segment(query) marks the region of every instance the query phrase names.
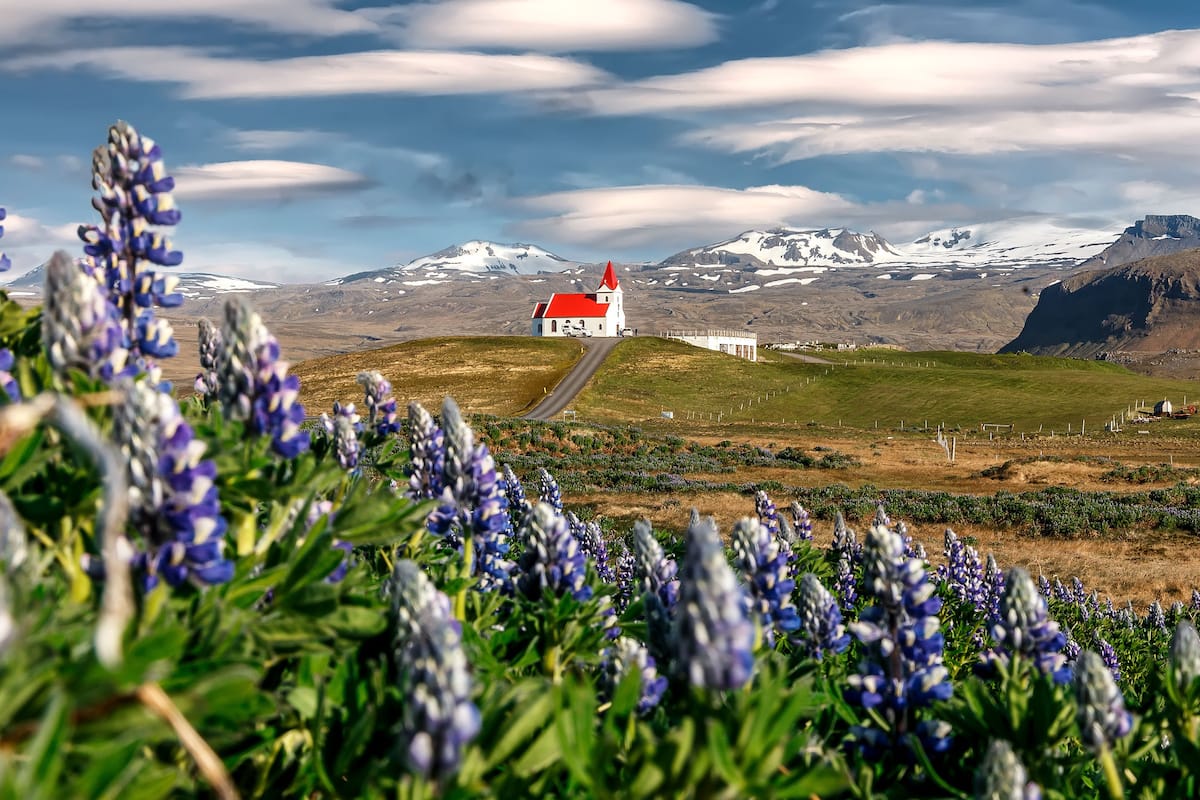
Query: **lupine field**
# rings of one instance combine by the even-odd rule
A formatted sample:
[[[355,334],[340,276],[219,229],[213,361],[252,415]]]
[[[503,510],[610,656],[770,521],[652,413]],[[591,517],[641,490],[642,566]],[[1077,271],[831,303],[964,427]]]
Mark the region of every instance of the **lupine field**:
[[[200,328],[201,372],[191,388],[165,385],[156,366],[178,352],[171,328],[154,310],[183,302],[166,269],[183,261],[164,233],[180,219],[159,146],[122,121],[93,156],[95,224],[80,227],[81,254],[56,253],[47,265],[44,306],[29,311],[4,298],[0,318],[0,794],[6,798],[326,797],[782,798],[791,797],[1164,798],[1200,795],[1200,591],[1189,605],[1116,606],[1077,581],[1066,584],[999,565],[948,530],[936,569],[886,503],[820,524],[800,503],[759,490],[731,530],[686,509],[673,532],[580,518],[547,465],[516,473],[448,399],[440,408],[401,407],[379,372],[360,374],[361,393],[309,423],[279,346],[255,311],[238,298]]]

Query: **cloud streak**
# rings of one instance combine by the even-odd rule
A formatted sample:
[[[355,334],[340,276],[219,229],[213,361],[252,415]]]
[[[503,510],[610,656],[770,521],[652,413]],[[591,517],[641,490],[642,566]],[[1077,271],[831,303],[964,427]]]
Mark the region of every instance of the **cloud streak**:
[[[281,160],[248,160],[215,163],[195,166],[181,166],[171,171],[176,181],[175,197],[189,201],[206,200],[221,200],[227,202],[253,200],[287,200],[302,196],[338,194],[357,191],[373,186],[373,181],[365,176],[351,171],[325,165]]]

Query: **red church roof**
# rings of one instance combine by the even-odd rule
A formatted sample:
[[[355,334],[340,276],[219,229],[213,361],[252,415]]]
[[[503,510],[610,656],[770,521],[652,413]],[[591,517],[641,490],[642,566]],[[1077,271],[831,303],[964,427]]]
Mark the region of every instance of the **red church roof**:
[[[618,280],[611,261],[608,261],[601,283],[597,290],[606,288],[614,290],[618,287]]]
[[[533,314],[533,318],[605,318],[610,305],[596,302],[593,295],[579,293],[567,294],[556,294],[552,295],[549,303],[538,303]]]

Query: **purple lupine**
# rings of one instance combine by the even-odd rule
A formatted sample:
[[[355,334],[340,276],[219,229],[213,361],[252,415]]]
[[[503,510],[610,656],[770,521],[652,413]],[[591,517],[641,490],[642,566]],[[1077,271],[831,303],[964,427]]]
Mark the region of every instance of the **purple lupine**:
[[[396,562],[387,590],[391,598],[395,630],[393,646],[400,691],[404,698],[399,726],[399,743],[409,769],[422,776],[436,780],[454,774],[460,763],[463,749],[479,732],[481,725],[479,710],[470,699],[472,684],[467,659],[463,651],[461,625],[452,613],[449,598],[436,588],[417,564],[407,559]]]
[[[616,584],[617,590],[614,596],[614,605],[619,613],[623,613],[631,603],[637,590],[635,573],[637,561],[636,556],[623,542],[619,542],[615,562]]]
[[[447,396],[441,409],[444,433],[439,483],[442,487],[438,506],[427,518],[427,529],[445,538],[447,544],[463,552],[465,539],[469,537],[472,545],[471,572],[480,578],[479,588],[483,590],[504,589],[508,587],[513,564],[505,558],[510,548],[507,503],[498,479],[494,461],[486,444],[475,442],[474,432],[463,418],[455,401]]]
[[[563,511],[563,503],[559,486],[557,482],[550,472],[543,468],[540,468],[538,474],[538,490],[540,502],[544,502],[550,504],[560,515]]]
[[[520,532],[524,545],[519,562],[519,575],[516,582],[518,590],[529,599],[538,600],[548,591],[555,596],[570,594],[577,600],[586,601],[592,597],[592,588],[586,584],[586,557],[566,520],[549,503],[539,502],[531,510],[524,521]]]
[[[218,400],[219,380],[218,365],[222,343],[220,329],[207,318],[201,318],[198,323],[198,340],[199,360],[201,371],[195,379],[194,390],[207,401],[214,401]]]
[[[298,401],[299,381],[296,376],[287,374],[288,363],[281,360],[279,344],[263,323],[259,315],[239,296],[226,301],[218,364],[219,386],[218,395],[226,418],[247,422],[247,433],[257,436],[270,436],[273,450],[283,458],[295,458],[309,447],[309,432],[300,428],[304,418],[304,408]]]
[[[135,373],[137,369],[129,364],[129,355],[115,307],[107,300],[97,282],[83,274],[66,253],[60,251],[55,253],[47,264],[42,321],[42,336],[51,367],[63,379],[69,370],[78,369],[107,383]]]
[[[109,128],[107,142],[94,150],[92,160],[92,184],[99,194],[91,203],[101,216],[101,225],[80,225],[77,233],[84,246],[83,270],[103,288],[107,300],[114,306],[132,362],[142,369],[148,365],[147,358],[173,358],[178,349],[169,323],[153,315],[152,307],[174,307],[183,303],[183,296],[175,290],[179,279],[158,274],[147,266],[175,267],[182,263],[182,253],[172,250],[170,240],[148,226],[174,226],[181,220],[171,195],[175,180],[166,174],[160,147],[125,121],[119,121]]]
[[[1040,788],[1035,782],[1029,781],[1026,770],[1008,741],[1001,739],[993,739],[990,743],[983,761],[975,774],[975,800],[1040,800],[1042,796]]]
[[[778,536],[780,532],[780,521],[776,506],[765,491],[759,489],[755,496],[755,509],[758,519],[770,532],[774,536]]]
[[[353,545],[349,542],[334,538],[331,544],[332,548],[345,552],[345,557],[340,563],[325,579],[326,583],[334,584],[339,583],[344,579],[353,563]],[[328,500],[312,501],[309,506],[306,518],[306,530],[310,531],[323,516],[328,523],[332,523],[336,515],[333,502]]]
[[[1094,752],[1098,752],[1111,746],[1113,742],[1127,735],[1132,727],[1132,717],[1125,708],[1123,695],[1115,682],[1112,674],[1100,656],[1091,651],[1083,651],[1079,657],[1076,667],[1074,679],[1077,704],[1077,720],[1083,744]]]
[[[521,482],[508,464],[503,464],[502,469],[502,487],[507,501],[511,527],[514,531],[519,528],[524,516],[528,512],[530,505]]]
[[[792,523],[797,539],[801,541],[811,541],[813,537],[813,531],[811,519],[809,512],[797,501],[793,501],[790,506],[790,510],[792,517]]]
[[[1193,624],[1187,620],[1181,620],[1177,624],[1171,640],[1169,651],[1168,667],[1170,679],[1179,691],[1186,692],[1200,677],[1200,638]]]
[[[778,539],[769,528],[757,519],[746,517],[735,523],[731,538],[736,563],[749,591],[751,606],[760,623],[765,644],[769,648],[774,646],[777,633],[785,637],[800,627],[800,620],[790,598],[795,585],[785,554],[780,548]]]
[[[835,518],[832,551],[836,558],[834,591],[838,598],[844,615],[850,615],[858,599],[857,582],[855,574],[855,567],[861,560],[862,549],[853,530],[847,527],[842,514],[838,512]]]
[[[797,610],[800,624],[791,639],[810,659],[822,660],[826,653],[841,653],[849,646],[850,638],[842,623],[842,616],[836,599],[820,582],[815,574],[807,573],[801,577],[797,592]]]
[[[991,626],[991,634],[997,646],[986,654],[980,668],[986,673],[991,671],[997,662],[1006,663],[1015,655],[1032,663],[1040,672],[1051,676],[1055,683],[1063,684],[1070,680],[1070,669],[1063,651],[1068,639],[1056,622],[1048,616],[1046,599],[1040,594],[1028,572],[1020,568],[1012,568],[1007,575],[1005,590],[999,605],[998,618]]]
[[[17,513],[10,499],[4,492],[0,490],[0,574],[14,570],[25,564],[30,554],[28,533],[21,518]]]
[[[602,651],[600,688],[602,696],[611,699],[617,687],[628,674],[635,672],[639,675],[641,688],[637,709],[639,714],[647,714],[657,706],[666,690],[668,682],[665,677],[659,676],[656,661],[646,648],[634,639],[622,636],[615,641],[613,645]]]
[[[1097,652],[1106,666],[1112,674],[1115,682],[1119,683],[1121,679],[1121,671],[1119,661],[1115,651],[1111,644],[1104,639],[1097,637],[1096,642]]]
[[[632,577],[633,590],[643,601],[647,626],[647,645],[656,658],[665,663],[671,652],[671,626],[679,596],[679,585],[676,562],[668,557],[654,535],[650,523],[644,519],[635,522],[633,552],[635,559]]]
[[[859,664],[860,673],[848,677],[847,701],[867,709],[874,709],[889,725],[886,731],[860,726],[853,728],[854,737],[865,752],[876,753],[908,745],[908,734],[914,734],[928,752],[943,752],[949,747],[949,725],[935,720],[926,720],[914,726],[911,712],[949,698],[953,690],[942,660],[944,643],[937,614],[942,605],[920,559],[906,557],[904,541],[898,531],[876,524],[869,530],[863,550],[864,587],[874,601],[849,628],[866,647],[866,658]]]
[[[977,551],[960,540],[951,528],[946,528],[944,535],[944,554],[946,558],[945,581],[953,596],[961,602],[968,603],[980,612],[985,611],[989,595],[984,581],[985,577],[984,569]]]
[[[1038,590],[1048,601],[1052,596],[1052,588],[1050,583],[1044,574],[1039,574],[1037,581],[1038,583]]]
[[[331,441],[340,467],[345,470],[356,470],[362,449],[357,435],[362,431],[363,427],[353,403],[343,406],[335,401],[333,405],[333,417],[323,412],[320,418],[321,426]]]
[[[0,348],[0,390],[3,390],[3,396],[6,402],[20,402],[23,398],[18,384],[12,373],[15,367],[15,357],[9,348]]]
[[[990,621],[996,620],[999,614],[1001,599],[1005,592],[1005,575],[998,565],[993,555],[989,553],[987,557],[984,573],[984,584],[986,591],[986,601],[985,606],[986,618]]]
[[[593,521],[583,522],[572,512],[567,512],[565,516],[573,534],[579,542],[581,548],[587,557],[593,562],[599,578],[606,583],[615,583],[616,576],[610,563],[607,546],[600,525]]]
[[[755,635],[754,623],[747,614],[746,595],[726,559],[715,520],[708,518],[692,522],[687,531],[679,588],[680,593],[672,628],[673,664],[676,673],[697,689],[728,690],[740,688],[750,680],[754,666],[753,650]]]
[[[1167,628],[1165,613],[1159,600],[1155,600],[1150,604],[1145,621],[1145,627],[1150,630],[1154,630],[1162,632],[1166,632]]]
[[[410,403],[408,409],[410,444],[410,461],[407,469],[409,477],[407,495],[414,500],[420,500],[438,497],[443,493],[442,475],[445,451],[444,434],[424,407],[415,401]]]
[[[357,376],[357,382],[364,387],[365,404],[368,412],[368,424],[378,436],[387,436],[399,431],[401,426],[398,418],[397,401],[391,396],[392,386],[379,371],[362,371]]]
[[[2,251],[0,251],[0,272],[8,271],[11,267],[11,261],[7,255]],[[0,222],[2,222],[6,219],[7,215],[6,209],[0,206]],[[4,226],[0,224],[0,238],[2,238],[4,234]]]
[[[1194,613],[1200,613],[1200,589],[1196,589],[1194,588],[1191,593],[1189,608],[1190,611]]]

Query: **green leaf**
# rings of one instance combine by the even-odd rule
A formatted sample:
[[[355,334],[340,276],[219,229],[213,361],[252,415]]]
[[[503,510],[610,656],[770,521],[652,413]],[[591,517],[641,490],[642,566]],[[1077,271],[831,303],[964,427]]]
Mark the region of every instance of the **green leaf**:
[[[33,797],[55,798],[58,777],[64,766],[68,721],[68,707],[66,695],[60,690],[54,692],[39,725],[37,733],[31,742],[25,754],[25,762],[21,771],[19,781]]]
[[[343,605],[331,614],[327,615],[323,620],[332,630],[341,635],[350,638],[365,639],[378,635],[387,629],[388,619],[383,609]]]

